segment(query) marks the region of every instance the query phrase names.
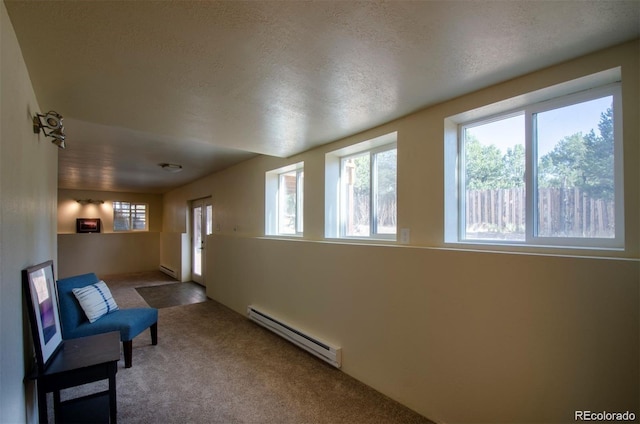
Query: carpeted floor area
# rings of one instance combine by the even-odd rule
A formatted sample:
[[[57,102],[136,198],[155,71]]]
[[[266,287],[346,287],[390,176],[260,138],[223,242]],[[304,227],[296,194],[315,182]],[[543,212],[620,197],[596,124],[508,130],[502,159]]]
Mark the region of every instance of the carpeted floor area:
[[[118,422],[123,423],[258,423],[290,424],[307,423],[429,423],[432,422],[291,344],[222,305],[209,299],[203,302],[159,309],[158,345],[152,347],[148,330],[144,332],[133,341],[133,367],[125,370],[122,358],[118,365],[117,382]],[[160,273],[151,272],[104,277],[120,307],[146,306],[146,302],[136,288],[171,284],[176,282]],[[106,381],[63,391],[62,399],[106,389]],[[53,414],[50,406],[50,422]]]

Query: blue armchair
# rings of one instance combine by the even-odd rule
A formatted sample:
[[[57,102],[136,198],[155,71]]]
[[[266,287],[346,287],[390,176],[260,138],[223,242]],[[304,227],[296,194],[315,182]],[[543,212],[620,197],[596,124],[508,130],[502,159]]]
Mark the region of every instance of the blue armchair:
[[[157,344],[157,332],[158,310],[154,308],[141,308],[119,309],[103,316],[95,322],[90,323],[72,291],[75,288],[79,288],[100,282],[94,272],[62,279],[57,281],[57,288],[59,308],[63,339],[70,339],[114,331],[119,331],[125,359],[125,368],[130,368],[132,364],[132,339],[149,327],[153,346]]]

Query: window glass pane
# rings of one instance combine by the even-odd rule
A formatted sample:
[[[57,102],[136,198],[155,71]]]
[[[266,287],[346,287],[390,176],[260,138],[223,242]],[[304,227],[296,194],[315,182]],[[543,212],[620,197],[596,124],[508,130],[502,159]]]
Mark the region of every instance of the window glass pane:
[[[374,194],[376,197],[376,233],[381,234],[396,234],[396,228],[397,205],[396,184],[397,156],[397,150],[393,149],[379,153],[375,155],[375,180],[376,184]]]
[[[142,230],[146,229],[146,205],[140,204],[134,204],[132,211],[132,230]]]
[[[346,236],[370,236],[370,205],[371,201],[370,190],[370,156],[367,151],[366,153],[348,158],[343,160],[342,177],[344,191],[343,195],[344,203],[343,209],[344,223],[344,232]]]
[[[274,235],[301,236],[303,232],[302,216],[303,202],[303,179],[304,173],[303,169],[304,161],[299,163],[288,165],[284,167],[266,172],[265,177],[265,235]]]
[[[114,222],[114,231],[147,230],[147,204],[138,204],[126,202],[115,201],[113,202]]]
[[[279,193],[278,220],[278,232],[281,234],[296,234],[297,191],[297,171],[292,171],[280,175],[279,180]]]
[[[464,166],[464,238],[479,240],[514,240],[521,241],[525,239],[525,126],[524,113],[506,118],[473,126],[463,127],[464,156],[463,160]]]
[[[126,202],[113,202],[114,214],[114,231],[126,231],[130,230],[130,204]]]
[[[211,235],[213,232],[212,209],[212,205],[207,205],[206,208],[206,235]]]
[[[615,237],[614,202],[614,148],[612,95],[593,100],[547,111],[534,115],[537,152],[537,236],[546,237],[611,238]]]
[[[297,232],[301,234],[303,231],[303,220],[304,212],[303,214],[304,192],[304,171],[298,172],[297,191]]]
[[[193,255],[193,273],[198,275],[202,275],[202,257],[201,259],[203,245],[201,223],[202,225],[202,207],[194,207],[193,210]]]

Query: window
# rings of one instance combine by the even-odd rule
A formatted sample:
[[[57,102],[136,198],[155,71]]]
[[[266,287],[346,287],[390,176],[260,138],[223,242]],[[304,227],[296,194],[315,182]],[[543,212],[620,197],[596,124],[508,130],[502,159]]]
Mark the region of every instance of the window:
[[[513,243],[581,247],[623,247],[623,237],[621,109],[619,84],[609,84],[544,101],[526,104],[519,108],[482,118],[457,123],[457,177],[457,202],[445,199],[446,216],[457,216],[456,226],[445,222],[445,241],[480,243]],[[447,172],[452,173],[452,158],[445,157]],[[446,186],[456,179],[445,176]]]
[[[292,165],[272,171],[266,172],[266,218],[265,233],[268,235],[284,235],[299,236],[303,234],[304,174],[304,164],[303,162]]]
[[[325,235],[329,237],[387,239],[395,240],[397,231],[397,159],[396,132],[388,135],[327,154],[326,159],[326,204],[326,220]]]
[[[113,213],[114,231],[144,231],[148,230],[147,212],[148,208],[146,204],[138,203],[115,201],[113,203]]]

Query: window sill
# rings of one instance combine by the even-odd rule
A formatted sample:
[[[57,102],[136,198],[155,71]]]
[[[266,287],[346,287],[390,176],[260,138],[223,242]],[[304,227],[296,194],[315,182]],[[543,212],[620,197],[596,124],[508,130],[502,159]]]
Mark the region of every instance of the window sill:
[[[323,240],[330,242],[338,243],[361,244],[376,244],[393,245],[398,244],[397,239],[387,238],[374,238],[366,237],[368,238],[350,237],[337,237],[335,238],[326,238]]]
[[[538,245],[519,243],[498,242],[484,241],[458,241],[456,242],[445,242],[443,247],[448,248],[474,251],[495,252],[506,252],[513,253],[570,256],[612,257],[620,258],[620,253],[625,252],[625,248],[616,247],[571,246],[551,245]]]
[[[149,230],[115,230],[112,232],[118,234],[125,233],[142,233],[149,232]]]

